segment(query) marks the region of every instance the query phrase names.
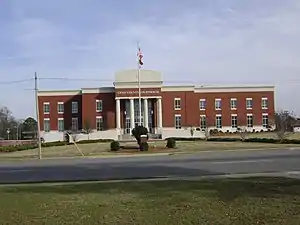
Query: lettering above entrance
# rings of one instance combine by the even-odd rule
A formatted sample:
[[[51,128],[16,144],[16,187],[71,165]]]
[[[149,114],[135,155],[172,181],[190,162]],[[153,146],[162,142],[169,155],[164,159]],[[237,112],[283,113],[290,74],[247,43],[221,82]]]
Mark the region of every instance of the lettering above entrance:
[[[139,93],[138,90],[138,88],[134,89],[116,89],[116,97],[138,97]],[[143,97],[160,96],[161,94],[161,89],[159,88],[141,88],[141,96]]]

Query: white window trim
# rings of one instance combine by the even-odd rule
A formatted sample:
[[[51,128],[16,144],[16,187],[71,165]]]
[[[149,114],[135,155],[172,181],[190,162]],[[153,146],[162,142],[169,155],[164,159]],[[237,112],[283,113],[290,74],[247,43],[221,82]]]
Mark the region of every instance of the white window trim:
[[[64,105],[64,102],[58,102],[57,104],[57,108],[58,114],[64,114],[64,112],[59,112],[58,109],[59,104],[60,105]]]
[[[237,98],[231,98],[230,101],[230,106],[231,110],[237,110],[237,107],[233,108],[232,109],[231,101],[237,101]]]
[[[252,110],[253,108],[253,99],[251,98],[246,98],[246,109],[248,110]],[[252,106],[250,107],[247,106],[247,100],[251,100],[252,104]]]
[[[231,128],[237,129],[236,128],[238,127],[237,122],[237,114],[231,114],[231,119],[230,117],[231,123]],[[233,127],[232,124],[232,117],[236,117],[236,127]]]
[[[174,104],[173,102],[174,106],[174,110],[178,111],[181,110],[181,98],[174,98]],[[179,108],[176,108],[176,104],[175,103],[176,101],[180,101],[180,103]]]
[[[50,125],[51,127],[50,122],[49,123],[49,130],[50,131],[45,131],[45,124],[43,124],[43,131],[48,133],[49,132],[51,131],[51,129]],[[50,121],[50,120],[50,118],[45,118],[43,119],[44,123],[45,121]]]
[[[96,112],[103,112],[103,105],[103,101],[98,99],[96,99]],[[101,106],[102,109],[100,110],[97,109],[97,103],[98,103],[101,102],[102,108]]]
[[[222,110],[222,99],[220,98],[216,98],[215,101],[215,110],[219,110],[218,111]],[[221,107],[220,108],[216,108],[216,102],[219,101],[221,102]]]
[[[96,130],[99,132],[104,130],[104,125],[103,116],[96,116]],[[103,130],[97,130],[97,119],[102,119],[102,124],[103,122],[102,126],[103,124]]]
[[[200,115],[200,117],[206,117],[206,115]]]
[[[59,121],[64,121],[64,118],[58,118],[57,130],[60,132],[61,132],[63,131],[59,131]]]
[[[174,121],[175,129],[178,130],[182,129],[182,125],[181,124],[181,128],[176,128],[176,117],[178,117],[182,118],[182,115],[180,114],[175,114],[174,117]]]
[[[269,114],[267,113],[262,113],[262,116],[269,116]]]
[[[222,127],[222,114],[216,114],[215,117],[216,127],[215,125],[216,129],[222,129],[223,125]],[[218,128],[217,123],[217,117],[221,117],[221,128]]]
[[[247,113],[246,117],[247,115],[246,121],[247,123],[247,127],[250,128],[254,127],[253,118],[253,114],[251,113]],[[252,119],[252,126],[248,126],[249,125],[248,122],[248,115],[250,117],[251,115]]]
[[[45,112],[44,110],[44,106],[47,105],[49,105],[49,111],[50,111],[50,102],[44,102],[43,105],[43,113],[45,114],[49,114],[51,112]]]
[[[200,99],[199,102],[199,107],[200,111],[205,111],[206,109],[206,107],[203,109],[200,108],[200,104],[201,106],[200,102],[205,102],[206,104],[206,99]]]
[[[265,100],[267,100],[268,103],[268,98],[266,97],[262,97],[261,99],[261,103]],[[263,110],[264,109],[268,109],[268,106],[266,107],[261,106]]]

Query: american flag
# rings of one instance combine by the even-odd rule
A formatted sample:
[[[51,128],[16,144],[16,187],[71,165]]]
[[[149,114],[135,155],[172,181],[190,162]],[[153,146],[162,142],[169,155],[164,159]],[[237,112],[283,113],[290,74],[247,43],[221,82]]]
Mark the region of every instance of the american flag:
[[[143,55],[141,51],[141,49],[138,45],[138,50],[137,54],[139,66],[141,69],[141,65],[142,67],[144,63],[143,62]]]

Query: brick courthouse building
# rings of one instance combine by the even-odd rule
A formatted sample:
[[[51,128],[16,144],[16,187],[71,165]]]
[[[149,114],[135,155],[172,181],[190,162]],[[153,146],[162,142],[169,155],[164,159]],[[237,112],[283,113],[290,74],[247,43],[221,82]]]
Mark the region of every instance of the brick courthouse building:
[[[203,129],[207,127],[225,132],[235,132],[238,126],[245,126],[250,131],[256,131],[267,130],[268,121],[274,117],[274,86],[193,86],[164,86],[160,72],[148,70],[141,70],[142,121],[151,134],[165,137],[190,137],[190,127],[199,128],[193,135],[201,138],[204,134]],[[93,129],[89,139],[118,139],[129,136],[132,129],[139,120],[137,70],[125,70],[115,74],[115,81],[111,87],[83,88],[79,90],[63,90],[39,91],[38,96],[41,130],[41,136],[47,141],[54,141],[63,140],[65,130],[81,130],[87,127]],[[86,139],[87,135],[81,134],[81,139]]]

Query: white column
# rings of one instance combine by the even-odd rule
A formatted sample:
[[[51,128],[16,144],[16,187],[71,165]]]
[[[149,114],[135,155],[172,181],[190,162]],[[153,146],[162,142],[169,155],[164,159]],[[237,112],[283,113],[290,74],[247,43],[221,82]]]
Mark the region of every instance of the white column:
[[[145,98],[144,101],[144,128],[145,126],[148,130],[148,99]]]
[[[121,117],[120,112],[120,99],[116,99],[116,127],[119,132],[121,128],[121,120],[120,115]]]
[[[135,120],[134,115],[134,99],[130,99],[130,116],[131,128],[132,130],[135,126],[135,125],[134,118]]]
[[[161,98],[158,98],[157,101],[157,126],[160,131],[161,131],[162,127],[162,102]]]

